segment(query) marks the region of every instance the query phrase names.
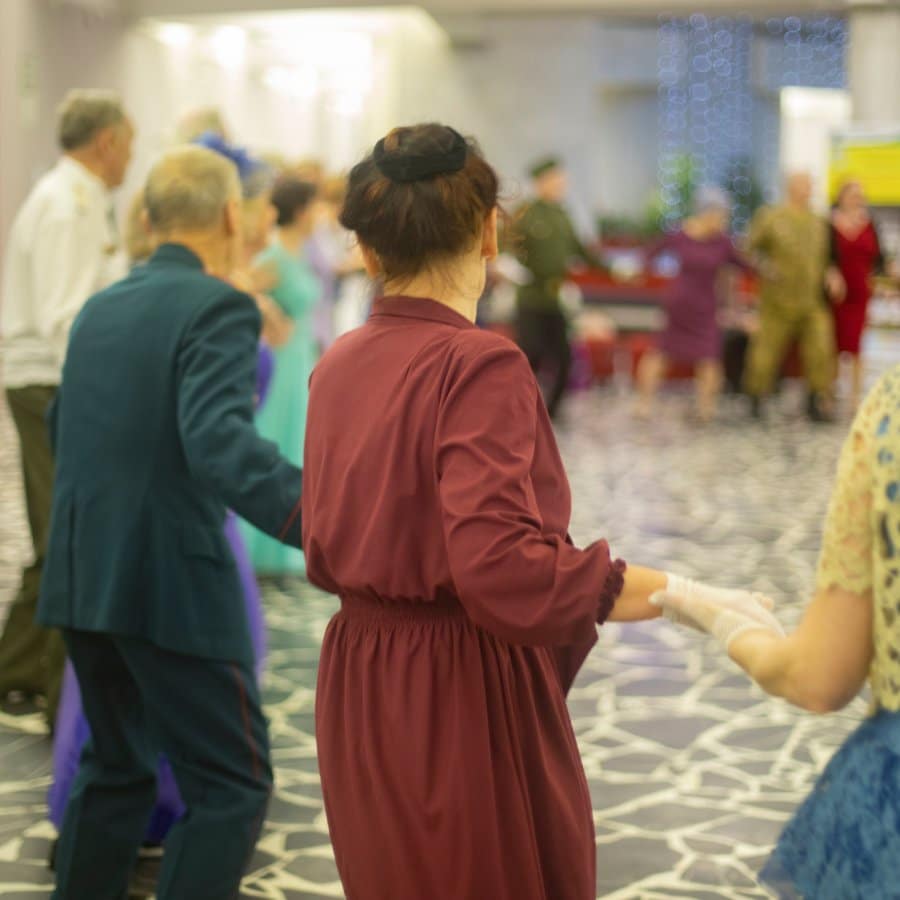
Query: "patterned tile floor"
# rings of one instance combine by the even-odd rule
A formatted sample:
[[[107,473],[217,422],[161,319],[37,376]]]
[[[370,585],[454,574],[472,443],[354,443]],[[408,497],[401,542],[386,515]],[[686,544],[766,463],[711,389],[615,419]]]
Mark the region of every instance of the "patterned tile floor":
[[[862,699],[842,714],[819,718],[799,713],[754,689],[709,641],[656,624],[606,627],[571,694],[570,705],[593,795],[598,848],[597,896],[611,900],[765,898],[754,877],[784,822],[835,749],[865,712]],[[575,502],[573,534],[579,542],[606,535],[616,552],[631,561],[668,568],[725,585],[754,587],[775,596],[786,621],[795,622],[810,589],[829,486],[846,424],[812,428],[797,413],[801,399],[791,385],[766,425],[748,424],[738,404],[726,404],[719,423],[699,430],[686,424],[687,398],[676,391],[666,397],[653,425],[630,420],[627,399],[602,388],[574,398],[558,436],[572,479]],[[336,601],[300,583],[265,590],[271,645],[266,690],[277,771],[277,793],[242,897],[288,900],[341,897],[321,803],[313,729],[314,684],[319,642]],[[38,716],[0,716],[0,898],[48,898],[51,881],[45,862],[53,830],[44,820],[44,796],[49,779],[51,749]],[[6,410],[0,407],[0,605],[11,599],[18,564],[26,552],[13,434]],[[881,337],[870,347],[873,373],[900,357],[900,339]]]

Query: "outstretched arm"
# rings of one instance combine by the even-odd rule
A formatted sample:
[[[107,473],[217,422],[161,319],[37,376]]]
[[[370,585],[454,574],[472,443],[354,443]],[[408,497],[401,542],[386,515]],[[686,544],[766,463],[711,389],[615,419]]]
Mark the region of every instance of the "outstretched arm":
[[[873,603],[872,578],[873,538],[872,509],[874,437],[884,412],[881,385],[871,393],[860,410],[843,450],[825,527],[817,579],[818,588],[797,630],[787,637],[744,621],[723,643],[734,660],[769,693],[810,711],[825,712],[840,709],[852,700],[867,679],[873,656]],[[692,617],[709,631],[716,615],[722,613],[714,598],[699,605],[662,600],[666,608]]]
[[[836,587],[816,593],[797,630],[783,639],[765,631],[749,631],[735,639],[730,651],[731,656],[765,691],[810,711],[823,713],[839,710],[849,703],[863,687],[869,672],[873,652],[872,635],[872,595],[868,592],[862,595]]]
[[[874,439],[884,400],[881,385],[874,389],[860,409],[843,449],[825,526],[815,596],[796,632],[780,641],[759,632],[749,633],[735,641],[730,655],[767,691],[811,711],[824,712],[841,709],[858,693],[867,678],[873,655],[872,530],[872,498]]]

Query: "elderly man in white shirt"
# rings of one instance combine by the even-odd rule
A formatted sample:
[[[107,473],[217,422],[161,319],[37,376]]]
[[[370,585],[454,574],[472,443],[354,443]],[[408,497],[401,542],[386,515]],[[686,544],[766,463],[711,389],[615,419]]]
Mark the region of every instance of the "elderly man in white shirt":
[[[59,110],[58,138],[63,153],[57,165],[37,182],[13,223],[6,251],[0,311],[2,334],[2,379],[13,419],[19,435],[27,509],[34,550],[34,562],[23,571],[21,584],[0,638],[0,701],[13,693],[47,697],[47,719],[53,728],[65,658],[60,636],[37,626],[34,621],[50,515],[53,475],[53,462],[45,416],[58,388],[70,327],[88,297],[125,275],[125,258],[120,249],[110,190],[122,184],[131,155],[133,127],[117,95],[107,91],[76,90],[69,93]]]

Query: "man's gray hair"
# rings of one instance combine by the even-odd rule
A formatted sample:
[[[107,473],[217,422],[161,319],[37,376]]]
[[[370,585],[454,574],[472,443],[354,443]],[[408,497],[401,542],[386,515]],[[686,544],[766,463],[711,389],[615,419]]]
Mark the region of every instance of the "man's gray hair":
[[[87,145],[101,130],[125,121],[126,115],[120,97],[113,91],[80,89],[75,89],[67,94],[59,108],[58,115],[58,141],[64,151],[71,151]]]
[[[148,177],[144,191],[144,204],[151,228],[161,236],[177,230],[200,231],[212,228],[220,221],[224,209],[230,198],[240,199],[240,181],[237,168],[234,163],[212,150],[197,146],[182,146],[167,152],[153,167]]]
[[[698,188],[693,195],[692,204],[694,214],[701,214],[713,210],[728,212],[732,207],[732,200],[729,194],[721,188],[713,185],[705,185]]]

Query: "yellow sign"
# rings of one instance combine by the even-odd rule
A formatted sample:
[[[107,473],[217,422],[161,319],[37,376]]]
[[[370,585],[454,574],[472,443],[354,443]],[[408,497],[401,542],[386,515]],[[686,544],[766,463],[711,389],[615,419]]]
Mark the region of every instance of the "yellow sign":
[[[900,206],[900,129],[897,133],[880,136],[835,136],[832,140],[831,157],[829,171],[829,196],[834,200],[841,185],[848,180],[855,180],[861,183],[870,203],[876,206]]]

